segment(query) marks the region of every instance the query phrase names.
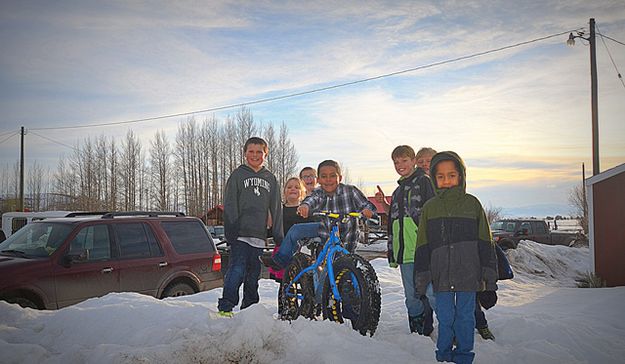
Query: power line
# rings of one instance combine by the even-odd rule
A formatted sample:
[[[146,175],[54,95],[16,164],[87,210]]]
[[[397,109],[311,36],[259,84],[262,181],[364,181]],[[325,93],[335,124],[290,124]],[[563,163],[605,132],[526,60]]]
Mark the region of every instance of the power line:
[[[85,125],[75,125],[55,127],[33,128],[28,130],[50,130],[73,129],[106,126],[127,124],[165,119],[175,117],[185,116],[236,108],[270,102],[322,92],[385,78],[435,67],[466,60],[486,55],[537,42],[564,35],[582,29],[582,28],[576,29],[549,35],[485,51],[475,53],[455,58],[419,66],[411,68],[367,78],[310,90],[283,95],[255,100],[248,102],[239,103],[193,111],[165,115],[153,117],[114,122]]]
[[[75,151],[79,151],[74,147],[66,144],[52,139],[39,134],[32,131],[32,129],[29,129],[28,132],[37,136],[44,139],[57,144],[71,149]]]
[[[14,131],[6,131],[1,133],[0,132],[0,137],[2,137],[11,133],[17,133]]]
[[[13,133],[6,138],[1,141],[0,140],[0,144],[1,144],[5,142],[11,138],[19,133],[20,132],[11,132]]]
[[[599,33],[598,33],[602,38],[606,38],[620,44],[625,46],[625,43],[612,38],[606,35]]]
[[[625,82],[624,82],[621,74],[618,68],[604,39],[602,35],[601,39],[604,46],[615,69],[617,73],[617,76],[619,79],[624,88],[625,88]],[[597,25],[594,25],[598,28],[596,29],[599,30]],[[600,31],[599,34],[601,34]]]

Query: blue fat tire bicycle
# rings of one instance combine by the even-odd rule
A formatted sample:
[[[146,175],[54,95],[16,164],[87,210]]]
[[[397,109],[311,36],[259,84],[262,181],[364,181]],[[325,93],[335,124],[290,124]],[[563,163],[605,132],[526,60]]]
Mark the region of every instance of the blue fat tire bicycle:
[[[281,288],[281,319],[290,321],[302,316],[309,319],[315,319],[319,316],[340,323],[351,322],[352,328],[362,334],[373,336],[379,321],[381,306],[381,293],[378,279],[374,269],[366,259],[343,248],[338,229],[339,221],[351,218],[363,218],[360,213],[339,214],[322,212],[314,214],[330,219],[332,223],[331,235],[321,248],[308,245],[313,256],[300,252],[295,253],[290,264],[286,267]]]

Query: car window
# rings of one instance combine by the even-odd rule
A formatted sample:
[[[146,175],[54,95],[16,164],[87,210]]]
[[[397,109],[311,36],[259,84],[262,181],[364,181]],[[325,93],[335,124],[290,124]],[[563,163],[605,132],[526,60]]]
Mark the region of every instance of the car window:
[[[15,233],[24,226],[27,225],[27,219],[25,218],[21,218],[17,217],[12,219],[12,227],[11,229],[12,233]]]
[[[214,248],[206,229],[200,221],[186,221],[163,221],[161,224],[168,237],[177,253],[181,254],[207,252],[213,252]]]
[[[527,232],[527,234],[532,234],[532,230],[530,222],[522,222],[521,225],[521,231]]]
[[[532,224],[535,232],[537,233],[535,234],[545,234],[547,233],[546,228],[544,224],[540,222],[533,222]]]
[[[113,226],[115,230],[119,248],[119,257],[122,259],[148,257],[152,256],[151,249],[151,245],[150,241],[155,241],[150,227],[142,223],[125,223],[123,224],[114,224]]]
[[[508,232],[514,232],[515,230],[515,223],[513,222],[508,222],[506,225],[505,231]]]
[[[47,223],[35,223],[27,225],[8,238],[0,244],[0,252],[11,252],[9,251],[21,252],[27,255],[32,256],[44,257],[50,255],[55,252],[64,241],[72,230],[72,226],[67,224]]]
[[[85,261],[90,261],[107,260],[111,258],[111,246],[108,225],[100,224],[85,227],[79,231],[70,243],[70,255],[79,255],[83,257]]]

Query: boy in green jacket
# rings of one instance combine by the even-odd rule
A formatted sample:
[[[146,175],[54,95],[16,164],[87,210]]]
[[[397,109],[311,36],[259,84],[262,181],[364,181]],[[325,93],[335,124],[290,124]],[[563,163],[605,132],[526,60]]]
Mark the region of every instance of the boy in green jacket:
[[[379,186],[376,195],[378,202],[382,203],[389,216],[388,229],[388,239],[387,256],[391,267],[399,266],[405,295],[405,304],[407,309],[410,332],[416,332],[421,335],[429,336],[432,331],[432,313],[430,308],[415,291],[414,278],[414,259],[420,213],[425,202],[434,196],[434,190],[431,181],[423,169],[417,167],[417,158],[412,147],[405,145],[400,145],[394,149],[391,155],[396,172],[400,175],[398,186],[393,192],[390,206],[386,205],[384,194]],[[425,320],[427,315],[430,320]]]
[[[431,171],[437,195],[426,203],[421,213],[415,260],[415,280],[417,292],[424,295],[428,284],[432,284],[436,302],[435,310],[439,324],[436,355],[437,361],[451,361],[457,363],[472,363],[475,355],[473,351],[474,343],[475,310],[476,292],[483,291],[495,291],[497,287],[497,260],[486,215],[478,199],[466,192],[466,170],[463,161],[456,153],[448,151],[435,154],[431,162]],[[455,349],[453,345],[454,337],[456,342]]]

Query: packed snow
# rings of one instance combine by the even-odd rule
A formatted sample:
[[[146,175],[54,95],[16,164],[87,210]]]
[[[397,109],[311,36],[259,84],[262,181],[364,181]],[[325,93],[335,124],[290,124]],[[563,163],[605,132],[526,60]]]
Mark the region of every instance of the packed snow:
[[[433,338],[409,333],[399,270],[390,268],[384,258],[371,261],[379,277],[382,294],[382,310],[378,329],[373,337],[362,336],[347,325],[302,319],[289,323],[277,319],[277,282],[262,278],[260,285],[261,303],[242,311],[236,311],[233,318],[217,317],[216,303],[221,294],[221,288],[189,296],[160,300],[133,293],[114,293],[56,311],[38,311],[0,302],[0,362],[5,363],[364,363],[435,363]],[[515,273],[515,279],[499,282],[499,304],[486,312],[490,327],[496,337],[496,341],[487,341],[476,335],[476,363],[622,363],[625,359],[625,287],[609,288],[576,288],[576,279],[589,270],[589,249],[542,245],[524,240],[516,250],[507,251]]]

